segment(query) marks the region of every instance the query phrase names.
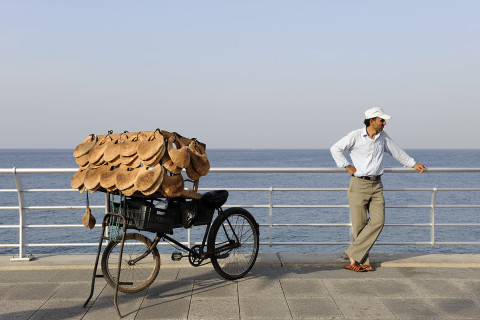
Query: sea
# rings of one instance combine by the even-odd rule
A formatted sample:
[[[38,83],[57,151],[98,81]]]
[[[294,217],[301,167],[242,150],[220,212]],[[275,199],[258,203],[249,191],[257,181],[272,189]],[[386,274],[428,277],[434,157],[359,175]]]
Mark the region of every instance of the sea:
[[[480,188],[480,173],[444,173],[428,171],[424,174],[412,173],[385,173],[382,178],[386,203],[386,224],[417,224],[416,226],[385,226],[371,253],[480,253],[480,245],[426,245],[431,239],[431,228],[419,224],[429,224],[431,220],[431,209],[427,207],[419,208],[414,206],[428,206],[432,201],[433,188]],[[323,226],[283,226],[287,224],[332,224],[349,222],[348,208],[273,208],[271,222],[283,225],[269,229],[269,208],[251,208],[250,205],[265,205],[269,203],[269,191],[231,191],[227,205],[246,206],[260,224],[261,252],[299,253],[342,253],[347,245],[269,245],[270,240],[275,243],[340,242],[349,242],[351,238],[349,227]],[[282,168],[333,168],[335,164],[328,150],[272,149],[211,149],[207,151],[212,168],[247,168],[251,167]],[[347,188],[350,177],[345,173],[211,173],[201,178],[199,187],[213,189],[247,188]],[[77,168],[72,150],[54,149],[2,149],[0,153],[0,168]],[[432,168],[480,168],[480,150],[451,150],[412,149],[405,151],[418,162]],[[101,228],[90,229],[83,228],[27,228],[25,232],[26,242],[32,244],[81,243],[98,243]],[[346,191],[293,191],[273,191],[273,203],[279,205],[347,205]],[[26,225],[63,224],[80,224],[85,210],[27,209],[25,217]],[[76,192],[61,193],[24,193],[24,206],[85,206],[87,195]],[[69,188],[72,174],[20,174],[24,189],[46,189]],[[435,226],[435,242],[480,242],[480,227],[458,226]],[[480,223],[480,208],[435,208],[435,224]],[[459,205],[480,206],[480,191],[438,191],[435,204],[442,206]],[[25,249],[30,254],[96,253],[97,248],[93,246],[80,247],[74,246],[32,246]],[[19,233],[18,228],[0,228],[0,254],[18,254],[18,248],[4,245],[18,243]],[[19,223],[18,210],[0,210],[0,225],[14,225]],[[18,206],[17,193],[0,192],[0,207]],[[0,174],[0,189],[15,189],[15,180],[11,174]],[[105,193],[97,192],[89,195],[90,205],[104,205]],[[204,230],[200,225],[191,229],[191,241],[201,241]],[[178,241],[187,241],[187,229],[175,229],[174,236]],[[402,166],[387,154],[384,167],[397,168]],[[92,213],[99,223],[104,215],[103,209],[94,209]],[[406,188],[425,188],[429,191],[388,191],[388,189],[402,189]],[[168,245],[163,245],[159,248],[161,252],[173,252],[179,249]],[[419,245],[391,245],[382,243],[423,243]],[[144,233],[152,238],[154,234]]]

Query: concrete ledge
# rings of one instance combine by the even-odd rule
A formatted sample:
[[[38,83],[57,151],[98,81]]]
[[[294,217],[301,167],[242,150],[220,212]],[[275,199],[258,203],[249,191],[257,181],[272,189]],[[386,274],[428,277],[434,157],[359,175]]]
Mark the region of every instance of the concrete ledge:
[[[480,254],[425,254],[421,255],[403,254],[398,255],[392,254],[386,254],[375,257],[375,261],[381,261],[378,266],[385,267],[426,267],[465,268],[480,268]]]
[[[376,254],[371,256],[372,264],[377,267],[425,267],[464,268],[480,268],[480,254],[404,254]],[[333,266],[337,267],[345,265],[349,263],[344,255],[336,254],[279,254],[281,265],[285,267],[320,266]]]
[[[440,267],[449,268],[480,268],[480,254],[376,254],[371,257],[373,266],[382,267],[425,267],[436,268]],[[67,269],[92,269],[94,265],[96,255],[90,254],[67,254],[65,255],[36,255],[31,261],[11,261],[12,255],[0,255],[0,270],[44,270]],[[259,253],[255,267],[340,267],[349,263],[342,254],[293,254],[271,253]],[[187,268],[191,267],[187,256],[180,261],[171,261],[171,254],[161,254],[161,268]],[[212,267],[208,263],[205,267]]]

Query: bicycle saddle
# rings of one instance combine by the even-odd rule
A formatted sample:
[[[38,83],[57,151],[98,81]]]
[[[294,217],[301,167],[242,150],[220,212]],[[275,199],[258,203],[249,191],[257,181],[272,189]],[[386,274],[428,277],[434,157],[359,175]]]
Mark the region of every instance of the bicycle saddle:
[[[227,201],[228,197],[228,191],[224,190],[217,190],[213,191],[210,191],[203,194],[202,195],[200,200],[208,206],[217,209],[221,207]]]

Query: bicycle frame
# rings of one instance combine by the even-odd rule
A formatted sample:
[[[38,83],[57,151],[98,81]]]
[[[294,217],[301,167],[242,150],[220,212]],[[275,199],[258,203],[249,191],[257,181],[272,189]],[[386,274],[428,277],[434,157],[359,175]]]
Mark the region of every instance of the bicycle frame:
[[[161,239],[164,239],[178,246],[196,258],[201,259],[206,259],[211,257],[216,254],[220,253],[227,249],[232,249],[237,247],[239,240],[237,235],[228,218],[226,219],[235,238],[234,240],[229,238],[229,244],[222,246],[211,252],[204,252],[204,248],[206,247],[207,243],[207,238],[212,224],[212,220],[207,226],[203,238],[202,243],[200,246],[200,251],[198,252],[186,246],[165,233],[157,233],[150,248],[141,256],[130,262],[134,263],[139,261],[148,255],[154,247],[156,247]],[[217,216],[224,216],[224,212],[221,208],[217,208]],[[228,236],[224,226],[221,226],[225,229],[225,234]]]

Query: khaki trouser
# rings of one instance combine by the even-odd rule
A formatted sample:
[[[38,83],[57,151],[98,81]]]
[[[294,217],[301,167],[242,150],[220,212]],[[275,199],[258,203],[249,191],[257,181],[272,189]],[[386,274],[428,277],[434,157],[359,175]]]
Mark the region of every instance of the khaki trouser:
[[[348,189],[348,199],[352,224],[353,240],[355,241],[345,250],[345,254],[354,259],[361,264],[370,264],[369,256],[369,252],[375,242],[383,229],[385,217],[385,202],[383,194],[383,187],[381,180],[373,181],[352,177]]]

